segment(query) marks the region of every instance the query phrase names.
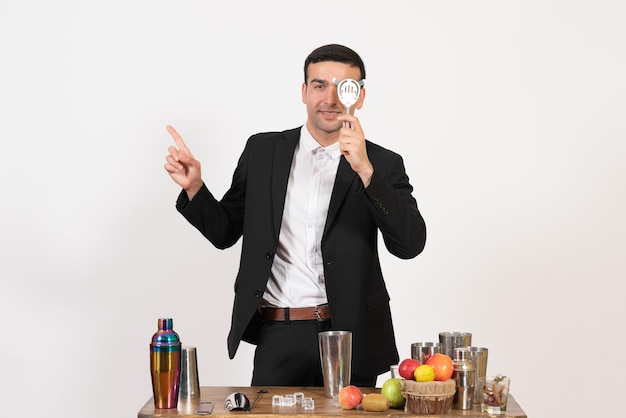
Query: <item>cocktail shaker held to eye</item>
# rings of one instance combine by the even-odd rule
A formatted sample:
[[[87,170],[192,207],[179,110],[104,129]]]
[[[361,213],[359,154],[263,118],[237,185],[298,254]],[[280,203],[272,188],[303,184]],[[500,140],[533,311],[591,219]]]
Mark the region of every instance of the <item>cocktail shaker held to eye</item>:
[[[179,390],[181,367],[181,343],[178,335],[173,329],[173,322],[171,318],[160,318],[158,321],[158,331],[153,335],[150,347],[150,365],[155,406],[158,409],[169,409],[177,407]]]

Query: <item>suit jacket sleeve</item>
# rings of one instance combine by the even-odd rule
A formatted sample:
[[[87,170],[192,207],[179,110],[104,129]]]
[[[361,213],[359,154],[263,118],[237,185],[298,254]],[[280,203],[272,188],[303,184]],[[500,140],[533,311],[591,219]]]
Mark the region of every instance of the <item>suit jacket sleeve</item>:
[[[204,184],[191,201],[183,189],[176,202],[176,209],[218,249],[228,248],[235,244],[242,235],[244,222],[245,204],[246,172],[248,153],[247,145],[240,158],[232,180],[231,187],[219,202]]]
[[[426,228],[424,220],[418,209],[416,201],[412,195],[413,188],[409,182],[405,169],[402,157],[392,152],[389,161],[376,161],[376,156],[374,152],[374,172],[369,186],[363,192],[369,201],[372,212],[378,227],[382,234],[385,245],[389,252],[402,259],[408,259],[416,257],[424,249],[426,238]]]

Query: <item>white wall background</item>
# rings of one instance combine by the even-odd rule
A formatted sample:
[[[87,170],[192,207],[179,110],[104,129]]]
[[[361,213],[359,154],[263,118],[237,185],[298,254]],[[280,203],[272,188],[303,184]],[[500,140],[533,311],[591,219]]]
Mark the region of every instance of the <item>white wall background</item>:
[[[227,360],[226,343],[239,246],[223,252],[215,249],[173,209],[178,189],[162,168],[170,139],[163,126],[175,125],[203,165],[205,183],[218,195],[224,194],[246,138],[256,132],[294,127],[304,122],[306,110],[300,101],[303,59],[312,49],[326,43],[339,42],[355,48],[366,61],[368,97],[360,116],[368,138],[402,154],[430,233],[425,252],[414,260],[400,261],[382,251],[401,357],[409,357],[411,342],[435,340],[439,331],[472,330],[475,344],[490,348],[488,371],[512,377],[512,393],[530,417],[597,416],[614,410],[626,387],[623,377],[625,249],[626,65],[626,6],[620,1],[329,2],[257,1],[5,1],[0,4],[0,90],[2,214],[0,218],[1,338],[0,416],[134,417],[151,395],[147,347],[158,317],[171,316],[184,344],[198,347],[201,385],[249,385],[253,348],[244,343],[234,361]]]

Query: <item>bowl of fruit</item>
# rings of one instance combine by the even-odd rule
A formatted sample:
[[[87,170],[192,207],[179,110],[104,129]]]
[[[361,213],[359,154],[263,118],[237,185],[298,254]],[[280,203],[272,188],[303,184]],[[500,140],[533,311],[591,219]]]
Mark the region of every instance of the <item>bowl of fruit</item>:
[[[398,371],[402,379],[400,383],[402,392],[406,400],[405,407],[406,412],[423,415],[438,414],[447,414],[451,408],[456,389],[455,381],[451,379],[453,371],[453,363],[451,358],[444,354],[435,354],[426,361],[425,365],[414,359],[405,359],[399,364]]]

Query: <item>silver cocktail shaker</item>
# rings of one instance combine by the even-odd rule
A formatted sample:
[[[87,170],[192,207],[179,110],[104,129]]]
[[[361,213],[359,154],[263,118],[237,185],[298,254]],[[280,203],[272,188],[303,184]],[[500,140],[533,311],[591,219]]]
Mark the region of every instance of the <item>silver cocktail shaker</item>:
[[[181,343],[177,333],[173,331],[173,322],[171,318],[160,318],[158,321],[158,331],[153,335],[150,347],[150,365],[155,406],[158,409],[168,409],[177,407],[179,390],[181,367]]]
[[[452,379],[454,379],[456,386],[456,390],[453,401],[452,408],[454,409],[467,410],[472,408],[476,376],[476,373],[474,363],[471,361],[469,351],[465,348],[454,348],[453,372]]]

